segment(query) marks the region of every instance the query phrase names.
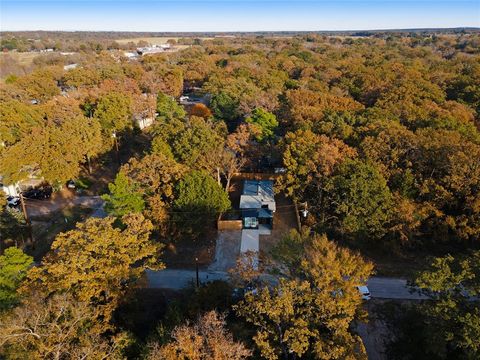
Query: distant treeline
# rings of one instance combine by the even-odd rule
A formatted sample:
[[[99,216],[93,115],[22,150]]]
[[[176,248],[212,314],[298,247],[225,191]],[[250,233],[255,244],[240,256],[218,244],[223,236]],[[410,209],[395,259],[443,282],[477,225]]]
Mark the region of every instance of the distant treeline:
[[[34,31],[0,32],[2,50],[6,51],[15,50],[22,52],[52,49],[59,51],[85,51],[92,50],[96,51],[116,49],[132,49],[136,46],[143,46],[133,41],[143,37],[165,37],[180,38],[177,43],[187,45],[199,43],[200,38],[211,37],[221,38],[225,36],[246,37],[282,37],[305,36],[342,36],[388,38],[393,36],[414,37],[429,37],[442,34],[471,34],[480,32],[480,28],[459,28],[437,29],[429,29],[370,30],[366,31],[289,31],[271,32],[267,31],[253,32],[128,32],[100,32],[78,31],[69,32],[63,31]],[[132,43],[120,44],[115,40],[132,38]]]

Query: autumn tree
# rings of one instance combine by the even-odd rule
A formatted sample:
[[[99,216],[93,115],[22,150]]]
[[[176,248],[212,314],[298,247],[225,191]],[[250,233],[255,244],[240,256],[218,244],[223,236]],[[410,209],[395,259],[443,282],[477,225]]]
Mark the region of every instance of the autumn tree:
[[[52,67],[46,67],[48,68],[39,69],[29,74],[19,78],[15,81],[15,85],[21,88],[25,89],[30,98],[27,100],[35,100],[39,102],[44,102],[55,96],[60,94],[60,89],[57,85],[57,82],[60,77],[59,75],[58,68]]]
[[[133,158],[121,168],[121,174],[125,175],[131,183],[137,190],[142,192],[146,207],[144,214],[156,224],[162,228],[166,226],[165,222],[170,218],[168,211],[172,208],[175,197],[175,188],[183,176],[186,171],[185,167],[175,161],[172,157],[168,157],[161,153],[154,153],[147,155],[142,160],[137,160]]]
[[[340,96],[329,93],[319,92],[305,89],[287,90],[283,113],[283,122],[290,130],[303,129],[310,129],[323,119],[325,115],[328,111],[354,111],[363,109],[363,105],[355,101],[351,97]]]
[[[112,132],[122,131],[133,126],[132,117],[132,102],[131,98],[124,94],[119,92],[110,92],[99,99],[96,105],[94,115],[100,123],[105,133],[110,136]]]
[[[318,135],[310,130],[299,130],[286,133],[282,144],[283,152],[283,162],[286,172],[279,179],[279,185],[283,188],[287,195],[298,201],[306,201],[311,213],[319,224],[324,224],[331,215],[328,198],[333,175],[347,160],[357,157],[357,151],[344,143],[342,140],[330,138],[324,135]]]
[[[17,290],[26,275],[27,271],[33,262],[33,258],[23,253],[23,251],[15,247],[10,247],[5,250],[3,255],[0,255],[0,310],[4,310],[10,307],[16,303],[18,299],[17,296]]]
[[[193,105],[189,111],[190,116],[194,116],[201,117],[205,119],[207,119],[211,117],[212,115],[212,113],[209,108],[205,105],[201,103],[195,103],[197,104]]]
[[[10,359],[64,359],[99,358],[120,359],[122,344],[127,339],[122,335],[108,338],[92,330],[99,314],[85,302],[76,301],[70,294],[58,294],[44,299],[42,295],[37,293],[32,293],[24,303],[1,317],[0,334],[0,353]]]
[[[350,359],[367,358],[360,337],[351,333],[350,325],[353,320],[365,316],[360,309],[362,298],[355,287],[365,283],[372,272],[372,264],[364,262],[360,256],[338,246],[327,239],[325,235],[309,237],[308,232],[301,234],[293,232],[280,243],[276,259],[284,262],[279,265],[286,271],[285,275],[273,289],[266,286],[255,292],[248,292],[243,300],[233,307],[237,313],[255,326],[257,330],[254,340],[262,356],[267,359],[292,359],[300,357],[310,357],[318,359]]]
[[[83,67],[78,67],[67,72],[63,75],[63,79],[66,85],[70,87],[79,88],[93,87],[99,85],[101,81],[100,73],[95,69],[88,67],[81,66]]]
[[[234,267],[228,270],[229,276],[231,282],[234,286],[242,288],[248,285],[252,286],[251,285],[259,281],[261,276],[265,269],[263,265],[260,261],[260,256],[259,252],[250,250],[241,253],[237,258],[236,263]]]
[[[419,186],[419,198],[425,203],[434,205],[437,210],[428,220],[426,224],[429,228],[434,229],[436,239],[449,236],[456,240],[468,240],[475,241],[479,239],[480,219],[479,197],[480,183],[480,169],[478,159],[480,155],[480,146],[468,140],[457,132],[444,130],[423,129],[417,132],[419,143],[419,150],[412,158],[415,179]],[[447,225],[450,234],[444,231],[436,232],[435,228],[441,230],[438,223]]]
[[[16,182],[34,174],[41,176],[47,181],[53,184],[58,183],[63,183],[78,176],[81,170],[81,165],[86,159],[98,153],[101,147],[101,142],[98,125],[93,121],[88,120],[81,115],[75,118],[57,125],[52,123],[45,126],[33,128],[29,135],[3,151],[0,157],[0,167],[5,178],[10,182]]]
[[[52,245],[52,250],[43,261],[42,266],[31,269],[28,274],[28,279],[22,291],[26,294],[36,288],[48,295],[53,294],[69,293],[78,301],[88,303],[100,315],[95,325],[101,332],[108,328],[112,313],[126,292],[142,275],[146,268],[161,269],[164,265],[158,261],[160,246],[151,242],[149,238],[152,227],[151,223],[139,214],[133,214],[122,217],[122,228],[114,226],[115,218],[109,217],[103,219],[91,218],[83,223],[78,223],[75,229],[58,235]]]
[[[0,142],[3,142],[6,146],[11,145],[25,137],[29,134],[32,128],[42,124],[42,118],[41,111],[37,108],[31,105],[26,104],[17,100],[8,100],[10,101],[0,102],[0,117],[2,120],[0,123]]]
[[[151,344],[147,360],[175,360],[179,359],[202,360],[223,360],[232,359],[237,360],[249,358],[252,353],[242,343],[234,341],[233,337],[226,328],[226,323],[224,315],[220,315],[215,311],[210,311],[199,317],[196,323],[183,325],[177,327],[173,330],[172,335],[173,341],[163,346],[156,344]]]

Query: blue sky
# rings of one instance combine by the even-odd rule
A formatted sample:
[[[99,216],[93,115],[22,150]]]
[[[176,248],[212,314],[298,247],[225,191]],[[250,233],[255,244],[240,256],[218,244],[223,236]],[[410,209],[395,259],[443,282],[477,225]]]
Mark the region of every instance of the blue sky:
[[[372,1],[348,0],[325,1],[319,0],[263,1],[241,0],[206,1],[116,0],[91,1],[87,0],[26,1],[19,0],[0,0],[0,30],[105,30],[128,31],[277,31],[351,30],[440,27],[480,27],[480,0],[467,1],[443,0],[376,0]]]

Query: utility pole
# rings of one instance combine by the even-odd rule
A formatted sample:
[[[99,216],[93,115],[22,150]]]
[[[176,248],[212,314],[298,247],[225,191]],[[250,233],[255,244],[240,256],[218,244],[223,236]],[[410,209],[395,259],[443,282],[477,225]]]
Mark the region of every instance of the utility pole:
[[[199,287],[199,272],[198,259],[196,256],[195,260],[196,266],[196,286],[198,290]]]
[[[306,218],[308,214],[308,208],[307,210],[308,205],[306,201],[303,205],[304,205],[304,209],[302,210],[302,214],[304,218]]]
[[[32,227],[31,222],[26,209],[24,198],[22,193],[20,192],[19,196],[24,217],[27,224],[29,235],[29,240],[31,245],[33,245],[33,240]]]
[[[114,143],[116,151],[117,159],[119,165],[121,165],[119,151],[119,147],[118,140],[116,132],[114,132],[113,131],[112,136],[114,140]]]

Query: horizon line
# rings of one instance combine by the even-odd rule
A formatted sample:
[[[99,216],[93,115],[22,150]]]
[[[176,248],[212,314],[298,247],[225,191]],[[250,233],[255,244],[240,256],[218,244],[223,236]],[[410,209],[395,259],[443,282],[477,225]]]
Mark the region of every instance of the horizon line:
[[[63,29],[36,29],[8,30],[0,29],[0,33],[5,32],[85,32],[95,32],[99,33],[104,32],[135,33],[165,33],[178,34],[201,33],[238,33],[242,34],[247,33],[272,33],[293,32],[304,33],[327,32],[370,32],[393,31],[443,30],[480,30],[480,26],[466,26],[444,27],[422,27],[400,28],[355,29],[327,30],[328,29],[310,30],[248,30],[244,31],[240,30],[220,30],[210,31],[206,30],[182,31],[140,30],[83,30],[69,29],[71,30]]]

